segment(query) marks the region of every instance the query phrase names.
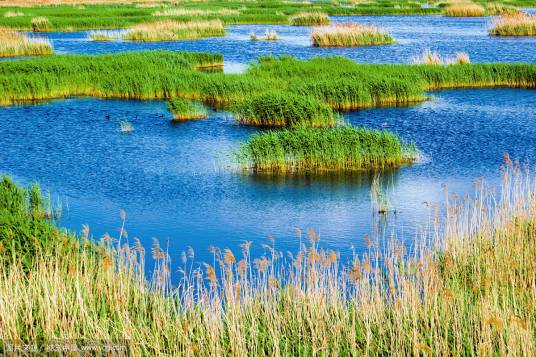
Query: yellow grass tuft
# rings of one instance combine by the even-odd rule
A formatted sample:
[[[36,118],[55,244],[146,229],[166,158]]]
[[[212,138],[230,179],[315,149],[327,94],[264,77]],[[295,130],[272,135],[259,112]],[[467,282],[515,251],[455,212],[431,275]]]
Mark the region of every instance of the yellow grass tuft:
[[[51,44],[48,40],[39,38],[32,38],[15,31],[7,29],[0,29],[0,57],[30,56],[41,55],[48,55],[53,53],[53,49]]]
[[[499,196],[493,196],[487,187],[478,187],[475,199],[448,199],[442,224],[420,233],[411,249],[404,249],[403,242],[390,234],[375,236],[366,252],[341,262],[336,253],[318,248],[320,234],[311,229],[307,237],[309,242],[288,258],[268,245],[265,255],[255,260],[251,255],[249,242],[244,243],[240,258],[229,250],[214,249],[214,263],[198,265],[192,252],[184,253],[183,264],[171,286],[169,257],[156,241],[151,253],[155,268],[149,282],[144,267],[146,252],[139,244],[119,246],[108,236],[99,243],[81,242],[59,231],[51,247],[36,250],[31,267],[25,267],[17,253],[0,255],[0,340],[40,344],[48,341],[75,340],[79,343],[101,341],[125,342],[123,355],[207,356],[292,355],[360,356],[411,355],[458,356],[480,354],[487,356],[534,356],[536,352],[534,302],[536,283],[536,182],[532,173],[507,162],[503,170],[503,181]]]
[[[316,28],[312,31],[311,35],[313,46],[318,47],[333,47],[356,46],[362,46],[386,44],[390,44],[394,43],[393,38],[387,33],[378,29],[375,25],[366,25],[355,23],[347,23],[345,24],[338,24],[331,26],[325,26]]]
[[[536,36],[536,16],[523,12],[519,11],[515,12],[502,15],[499,19],[495,20],[492,27],[489,31],[491,35],[504,36]]]
[[[36,17],[31,19],[31,24],[33,32],[45,32],[49,31],[50,25],[49,20],[45,17]]]
[[[457,64],[471,64],[469,55],[465,52],[460,52],[456,53],[454,57],[446,58],[442,58],[439,53],[428,50],[430,49],[424,51],[422,55],[419,57],[414,58],[413,63],[418,64],[434,65]]]
[[[444,16],[455,17],[478,17],[485,16],[487,10],[482,6],[472,3],[454,3],[447,6],[444,11]]]

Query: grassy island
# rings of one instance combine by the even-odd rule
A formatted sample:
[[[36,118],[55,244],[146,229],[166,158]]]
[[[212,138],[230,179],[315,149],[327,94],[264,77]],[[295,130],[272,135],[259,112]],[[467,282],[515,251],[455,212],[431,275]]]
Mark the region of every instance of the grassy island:
[[[499,19],[495,20],[492,27],[489,31],[491,35],[502,36],[536,36],[536,16],[522,12],[516,12],[502,15]]]
[[[379,29],[373,25],[365,25],[354,23],[347,23],[345,24],[338,24],[331,26],[327,26],[315,28],[312,32],[311,35],[313,46],[318,47],[340,47],[363,46],[390,44],[396,43],[395,42],[391,35]]]
[[[299,172],[369,170],[379,169],[389,167],[395,167],[414,162],[417,158],[418,152],[413,144],[403,144],[397,136],[391,133],[363,128],[340,127],[335,129],[301,128],[289,130],[271,131],[253,135],[235,154],[235,160],[245,169],[250,169],[256,172]]]
[[[173,115],[173,121],[183,121],[195,119],[203,119],[209,117],[204,107],[200,103],[196,103],[191,101],[180,98],[174,98],[168,102],[168,108]]]

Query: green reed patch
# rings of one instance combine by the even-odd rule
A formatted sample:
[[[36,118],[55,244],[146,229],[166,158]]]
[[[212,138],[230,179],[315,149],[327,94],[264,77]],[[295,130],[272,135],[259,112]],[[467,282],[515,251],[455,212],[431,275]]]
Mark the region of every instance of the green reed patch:
[[[222,65],[223,56],[215,54],[160,51],[123,52],[111,55],[57,55],[0,63],[0,103],[6,105],[18,102],[77,96],[89,96],[105,98],[142,99],[167,99],[177,97],[201,101],[209,105],[226,106],[237,104],[255,95],[270,91],[281,91],[290,94],[315,98],[335,109],[344,110],[387,105],[404,105],[425,99],[425,90],[445,88],[486,87],[506,86],[525,88],[536,88],[536,66],[529,64],[485,64],[413,65],[365,65],[340,57],[315,58],[308,60],[298,60],[291,57],[264,57],[242,74],[208,73],[199,71],[199,67],[212,67]]]
[[[418,152],[413,144],[405,144],[394,134],[383,131],[373,130],[364,128],[340,127],[332,129],[310,128],[301,127],[296,129],[288,129],[280,131],[269,131],[254,135],[237,150],[234,154],[235,161],[244,169],[259,172],[306,172],[352,170],[370,170],[398,166],[413,162],[417,159]]]
[[[168,108],[173,115],[173,121],[182,121],[196,119],[203,119],[208,117],[207,111],[200,103],[180,98],[175,98],[168,101]]]
[[[266,127],[289,127],[298,126],[321,127],[333,127],[336,123],[336,118],[331,108],[326,104],[313,97],[300,95],[282,91],[268,91],[247,98],[232,109],[237,115],[238,122],[250,125]]]

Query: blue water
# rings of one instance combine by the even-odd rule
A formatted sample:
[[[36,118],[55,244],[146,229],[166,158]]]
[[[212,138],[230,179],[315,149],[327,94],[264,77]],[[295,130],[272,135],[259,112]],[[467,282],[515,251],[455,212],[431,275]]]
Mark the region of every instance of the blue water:
[[[36,179],[63,203],[62,225],[78,231],[83,224],[89,224],[92,234],[97,238],[106,232],[117,235],[120,209],[126,209],[128,238],[139,237],[146,248],[152,244],[152,237],[157,237],[163,245],[168,236],[171,255],[176,262],[182,249],[192,245],[199,260],[211,259],[207,249],[211,245],[236,249],[243,240],[253,240],[256,254],[262,252],[261,244],[271,235],[276,239],[276,247],[282,250],[295,250],[298,240],[294,234],[295,227],[305,230],[311,227],[320,230],[324,247],[339,250],[344,256],[363,248],[363,236],[374,229],[369,196],[370,177],[365,174],[313,177],[270,178],[239,174],[230,169],[228,152],[258,130],[236,124],[231,116],[223,112],[212,112],[209,119],[173,125],[164,102],[87,99],[67,99],[42,104],[7,107],[0,110],[0,172],[7,173],[23,184]],[[536,96],[532,90],[497,89],[455,90],[435,92],[433,100],[414,107],[373,109],[347,113],[347,119],[351,124],[391,130],[416,143],[428,159],[422,163],[384,174],[382,179],[393,208],[397,211],[395,228],[401,236],[412,239],[418,226],[427,225],[431,204],[441,204],[445,195],[441,184],[462,195],[472,190],[472,178],[482,177],[496,185],[503,152],[522,159],[536,159]],[[128,119],[136,129],[129,135],[119,133],[119,120]]]
[[[446,57],[452,56],[457,52],[467,52],[473,62],[536,62],[536,37],[516,38],[489,36],[487,30],[491,25],[492,17],[470,18],[451,18],[439,16],[365,16],[361,17],[333,17],[331,22],[346,22],[351,21],[368,24],[375,24],[391,33],[398,43],[393,45],[350,48],[313,48],[310,43],[310,27],[298,27],[282,25],[228,25],[226,36],[221,38],[208,38],[203,40],[147,43],[118,41],[110,42],[93,42],[88,39],[88,32],[60,33],[42,34],[52,41],[57,53],[106,53],[131,50],[152,50],[157,49],[199,51],[223,53],[227,65],[246,64],[252,62],[259,56],[274,54],[290,54],[299,58],[309,58],[315,56],[342,55],[362,63],[409,63],[427,49],[435,51]],[[256,33],[260,38],[267,30],[275,30],[282,39],[278,41],[250,41],[249,34]]]

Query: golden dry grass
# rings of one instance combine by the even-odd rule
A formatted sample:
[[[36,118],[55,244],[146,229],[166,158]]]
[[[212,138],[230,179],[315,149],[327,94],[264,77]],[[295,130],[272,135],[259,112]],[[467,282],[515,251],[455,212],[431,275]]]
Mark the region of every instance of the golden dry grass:
[[[0,57],[30,56],[39,55],[47,55],[53,53],[52,45],[48,40],[39,38],[31,38],[21,33],[7,29],[0,29]]]
[[[444,218],[434,209],[432,229],[418,234],[413,244],[381,235],[363,237],[364,253],[343,261],[338,253],[320,248],[321,235],[313,230],[306,233],[295,231],[301,248],[286,258],[269,244],[264,255],[257,258],[251,256],[251,242],[243,242],[240,252],[212,248],[215,264],[195,264],[195,251],[189,249],[182,254],[175,287],[171,287],[171,263],[167,253],[156,241],[150,252],[156,268],[150,283],[145,280],[144,267],[146,252],[138,242],[131,246],[125,244],[125,229],[116,240],[106,234],[96,248],[89,240],[89,228],[84,229],[79,246],[64,234],[56,238],[54,247],[48,254],[38,253],[29,273],[15,257],[0,254],[0,339],[30,342],[63,339],[89,341],[127,341],[129,352],[134,355],[225,355],[236,356],[267,355],[392,355],[465,355],[502,355],[531,356],[535,354],[536,318],[534,314],[536,283],[536,183],[531,175],[508,161],[504,169],[502,193],[494,198],[485,187],[478,188],[475,200],[449,199]]]
[[[444,11],[444,16],[455,17],[478,17],[485,16],[487,10],[482,6],[472,3],[453,3],[447,6]]]
[[[518,11],[503,15],[494,21],[492,28],[490,30],[490,34],[500,36],[536,36],[536,16],[523,12]]]
[[[387,33],[379,29],[373,25],[366,25],[355,23],[346,23],[344,24],[337,24],[330,26],[324,26],[318,27],[312,30],[311,35],[313,46],[318,47],[338,47],[361,46],[388,44],[394,43],[393,38]]]

